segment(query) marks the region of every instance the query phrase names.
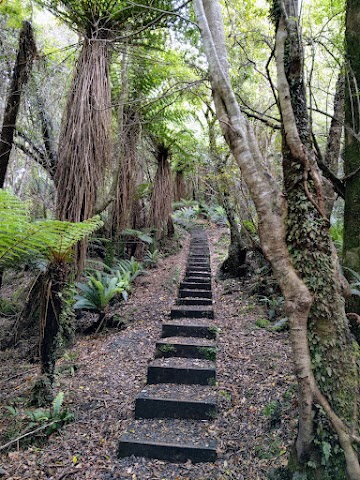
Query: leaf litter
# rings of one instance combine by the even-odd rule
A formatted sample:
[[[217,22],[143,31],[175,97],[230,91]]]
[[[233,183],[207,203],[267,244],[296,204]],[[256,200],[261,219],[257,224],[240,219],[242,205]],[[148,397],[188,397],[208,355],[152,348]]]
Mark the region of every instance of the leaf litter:
[[[76,355],[76,374],[60,374],[58,390],[65,393],[65,406],[75,412],[76,420],[51,436],[46,444],[0,452],[1,475],[8,480],[60,480],[65,479],[128,480],[236,480],[266,480],[271,469],[286,465],[296,429],[296,406],[293,369],[287,332],[271,332],[255,327],[256,319],[264,315],[263,311],[242,293],[243,288],[239,282],[228,282],[213,281],[214,306],[216,318],[213,322],[221,329],[218,336],[217,375],[216,389],[219,400],[219,413],[216,419],[208,424],[209,435],[218,439],[219,453],[217,462],[194,464],[188,462],[183,464],[133,457],[118,459],[116,455],[118,441],[121,435],[133,421],[134,400],[137,394],[146,387],[147,364],[154,359],[156,340],[160,339],[162,322],[168,320],[171,307],[175,304],[178,286],[179,267],[183,277],[188,251],[189,238],[178,254],[162,259],[158,267],[137,280],[137,287],[127,303],[121,306],[117,313],[128,320],[127,329],[86,337],[79,336],[71,351]],[[14,397],[25,397],[37,374],[37,369],[11,350],[1,352],[2,406],[9,405]],[[208,229],[213,276],[221,261],[215,252],[217,243],[224,229]],[[0,433],[4,431],[12,420],[1,408]]]

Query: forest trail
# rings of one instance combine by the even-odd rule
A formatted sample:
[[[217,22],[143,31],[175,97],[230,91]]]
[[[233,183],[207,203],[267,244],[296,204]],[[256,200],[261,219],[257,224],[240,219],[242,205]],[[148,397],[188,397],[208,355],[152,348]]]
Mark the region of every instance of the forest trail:
[[[189,246],[189,237],[184,241],[182,250],[175,255],[162,259],[157,269],[148,271],[147,275],[138,278],[138,286],[119,313],[129,321],[128,327],[122,331],[112,331],[99,336],[80,337],[72,349],[59,362],[59,389],[65,393],[65,405],[76,412],[76,421],[51,436],[47,444],[1,453],[0,464],[7,473],[6,479],[60,480],[65,478],[107,480],[155,480],[266,479],[270,468],[286,465],[287,455],[296,425],[294,406],[294,383],[287,332],[275,333],[256,327],[256,320],[264,317],[264,312],[242,293],[243,286],[239,282],[231,280],[221,282],[214,278],[226,248],[225,229],[207,228],[211,257],[215,318],[214,322],[221,329],[218,335],[217,381],[216,390],[219,401],[217,418],[211,423],[210,433],[218,442],[218,457],[215,462],[201,463],[176,463],[135,457],[117,458],[119,438],[134,420],[134,400],[145,384],[148,365],[154,358],[156,344],[161,336],[162,324],[169,320],[169,314],[176,300],[179,284],[184,275]],[[25,372],[2,382],[2,405],[8,405],[7,400],[15,390],[20,396],[27,391],[34,379],[34,367],[25,363],[9,352],[2,352],[2,379],[9,378],[9,366],[12,361],[13,372]]]
[[[162,337],[166,340],[157,344],[155,354],[157,358],[148,365],[147,376],[147,384],[135,400],[135,421],[120,438],[118,454],[121,458],[133,455],[175,462],[185,462],[189,460],[195,463],[216,461],[217,455],[217,441],[210,435],[211,422],[217,414],[217,404],[215,392],[216,377],[217,329],[214,323],[214,308],[207,302],[212,301],[210,255],[206,233],[200,227],[191,231],[190,245],[185,275],[179,287],[179,295],[176,305],[170,310],[170,319],[162,324]]]

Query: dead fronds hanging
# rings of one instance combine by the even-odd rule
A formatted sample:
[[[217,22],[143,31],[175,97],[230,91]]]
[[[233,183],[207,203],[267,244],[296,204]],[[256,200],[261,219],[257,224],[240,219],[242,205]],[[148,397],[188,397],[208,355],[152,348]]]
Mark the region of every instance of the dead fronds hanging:
[[[85,38],[72,81],[62,125],[59,144],[59,155],[55,179],[58,194],[57,201],[57,215],[59,219],[77,222],[93,217],[98,189],[102,186],[104,170],[110,155],[111,115],[111,94],[109,78],[109,54],[107,41],[102,39],[92,40]],[[86,242],[84,239],[77,248],[77,269],[79,274],[82,269],[86,253]]]
[[[124,112],[124,118],[122,124],[122,132],[120,132],[120,139],[121,143],[120,148],[120,165],[118,175],[118,180],[112,212],[112,234],[114,238],[117,238],[122,230],[131,226],[132,219],[138,167],[137,166],[137,146],[139,137],[141,130],[141,125],[139,116],[137,111],[130,109]]]
[[[85,38],[73,78],[62,125],[59,148],[59,160],[55,178],[57,183],[58,191],[57,213],[60,220],[81,221],[91,217],[94,211],[97,190],[101,186],[104,168],[108,161],[110,151],[111,113],[110,108],[111,102],[109,76],[109,54],[106,40],[99,40],[93,41]]]
[[[171,218],[173,194],[173,183],[169,158],[170,150],[163,144],[161,143],[157,145],[156,157],[158,164],[151,198],[151,202],[148,222],[150,227],[155,229],[155,239],[160,240],[171,234]]]

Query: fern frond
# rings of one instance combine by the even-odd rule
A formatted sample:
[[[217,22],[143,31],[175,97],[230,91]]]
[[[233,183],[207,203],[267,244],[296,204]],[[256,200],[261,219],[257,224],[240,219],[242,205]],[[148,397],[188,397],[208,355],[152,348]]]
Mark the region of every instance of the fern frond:
[[[50,260],[61,258],[68,254],[71,249],[77,242],[97,229],[103,224],[98,216],[80,223],[63,222],[55,220],[37,221],[31,222],[28,205],[20,200],[15,195],[8,191],[0,190],[0,269],[13,266],[25,261],[30,258],[46,258]]]

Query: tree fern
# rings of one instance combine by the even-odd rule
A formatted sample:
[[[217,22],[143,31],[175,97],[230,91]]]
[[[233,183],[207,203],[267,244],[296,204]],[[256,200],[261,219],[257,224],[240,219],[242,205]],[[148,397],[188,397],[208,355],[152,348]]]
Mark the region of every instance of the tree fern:
[[[97,216],[84,222],[74,223],[54,220],[38,221],[31,221],[29,212],[29,208],[27,204],[8,191],[0,190],[0,269],[20,264],[30,258],[45,258],[51,261],[55,260],[64,259],[71,254],[72,248],[77,242],[94,231],[102,225],[102,223]]]

